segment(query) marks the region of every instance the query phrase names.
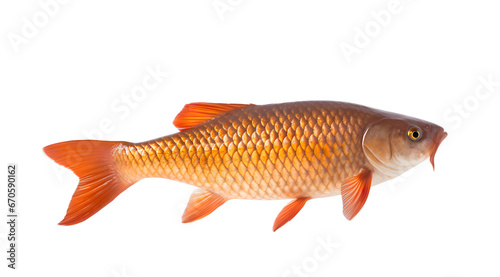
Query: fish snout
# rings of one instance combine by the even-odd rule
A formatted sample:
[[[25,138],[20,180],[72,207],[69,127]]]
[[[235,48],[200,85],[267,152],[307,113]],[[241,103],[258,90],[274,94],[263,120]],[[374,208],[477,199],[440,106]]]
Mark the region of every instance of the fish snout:
[[[439,146],[442,142],[447,136],[448,135],[447,132],[445,132],[443,128],[440,127],[434,138],[431,146],[430,157],[430,163],[432,164],[433,170],[435,170],[434,159],[435,159],[435,155]]]

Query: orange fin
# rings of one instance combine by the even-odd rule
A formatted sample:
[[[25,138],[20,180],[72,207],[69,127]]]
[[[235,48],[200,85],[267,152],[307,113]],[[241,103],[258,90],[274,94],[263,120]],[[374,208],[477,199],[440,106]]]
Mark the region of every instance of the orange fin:
[[[298,198],[292,201],[285,206],[281,211],[275,220],[273,228],[273,232],[279,229],[280,228],[296,216],[298,213],[303,207],[307,201],[311,199],[310,197],[305,197],[301,198]]]
[[[191,195],[189,201],[182,217],[182,222],[187,223],[195,221],[207,216],[227,201],[227,200],[220,196],[214,193],[201,189],[196,189]]]
[[[127,181],[121,178],[113,160],[113,150],[126,142],[85,140],[77,140],[58,143],[47,146],[43,148],[44,152],[52,159],[59,164],[72,170],[80,179],[79,183],[69,205],[66,216],[59,224],[62,225],[71,225],[79,223],[87,219],[104,207],[135,182]]]
[[[343,213],[345,217],[349,220],[353,219],[358,213],[362,208],[366,201],[370,191],[372,176],[372,171],[367,169],[362,169],[360,173],[356,176],[348,179],[341,185],[341,190],[343,206]]]
[[[190,129],[207,121],[225,113],[232,110],[248,107],[254,104],[232,104],[210,103],[199,102],[195,103],[186,104],[179,114],[175,118],[173,123],[175,127],[181,131],[185,130]]]

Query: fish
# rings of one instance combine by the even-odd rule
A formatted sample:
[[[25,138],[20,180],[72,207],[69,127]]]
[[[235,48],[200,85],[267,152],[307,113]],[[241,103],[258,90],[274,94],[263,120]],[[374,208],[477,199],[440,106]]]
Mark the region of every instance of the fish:
[[[274,232],[293,219],[310,199],[341,195],[344,217],[350,221],[360,212],[368,197],[371,187],[398,176],[429,158],[433,168],[435,155],[440,144],[448,136],[443,128],[433,123],[400,114],[380,110],[356,104],[332,101],[306,101],[264,105],[211,103],[199,102],[185,105],[172,123],[179,129],[178,133],[139,143],[120,141],[76,140],[56,143],[43,148],[45,154],[59,164],[72,170],[79,178],[79,183],[73,195],[65,216],[59,225],[72,225],[83,222],[107,205],[129,187],[144,178],[159,177],[186,183],[197,187],[190,197],[182,218],[183,224],[204,218],[230,199],[258,199],[262,200],[293,199],[279,213],[273,225]]]

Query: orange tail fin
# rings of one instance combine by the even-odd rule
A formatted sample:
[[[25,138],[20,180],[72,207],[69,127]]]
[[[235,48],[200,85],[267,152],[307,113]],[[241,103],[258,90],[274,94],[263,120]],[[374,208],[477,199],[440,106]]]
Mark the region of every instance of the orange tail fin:
[[[137,181],[137,180],[130,181],[123,178],[115,164],[113,157],[113,152],[128,142],[85,140],[77,140],[58,143],[44,147],[44,152],[57,163],[70,169],[80,178],[79,183],[69,205],[66,216],[59,224],[62,225],[71,225],[79,223],[87,219],[104,207],[113,200],[121,193]]]

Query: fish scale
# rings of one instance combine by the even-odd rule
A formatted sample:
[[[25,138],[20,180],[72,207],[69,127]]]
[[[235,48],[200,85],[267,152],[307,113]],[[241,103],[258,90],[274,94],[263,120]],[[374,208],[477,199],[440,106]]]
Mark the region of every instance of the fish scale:
[[[148,177],[161,177],[189,183],[227,198],[256,199],[282,199],[302,197],[322,197],[338,194],[341,182],[351,176],[357,174],[366,160],[361,147],[361,140],[366,126],[374,116],[364,113],[360,113],[356,107],[340,107],[334,103],[309,102],[281,105],[253,106],[225,114],[186,131],[147,142],[122,146],[115,155],[117,165],[124,169],[122,173],[125,178],[132,180]]]
[[[195,221],[206,216],[230,199],[276,199],[295,198],[278,214],[273,227],[274,231],[290,221],[310,199],[341,194],[344,215],[349,221],[358,214],[367,199],[371,186],[395,177],[429,157],[432,165],[437,148],[447,135],[442,127],[422,120],[348,103],[323,101],[325,102],[300,102],[268,105],[197,103],[187,104],[173,122],[180,133],[141,143],[114,141],[80,140],[57,143],[43,148],[46,154],[60,164],[70,168],[81,178],[61,225],[71,225],[84,221],[108,204],[122,192],[141,179],[149,177],[162,177],[187,183],[200,187],[192,193],[182,219],[184,223]]]

